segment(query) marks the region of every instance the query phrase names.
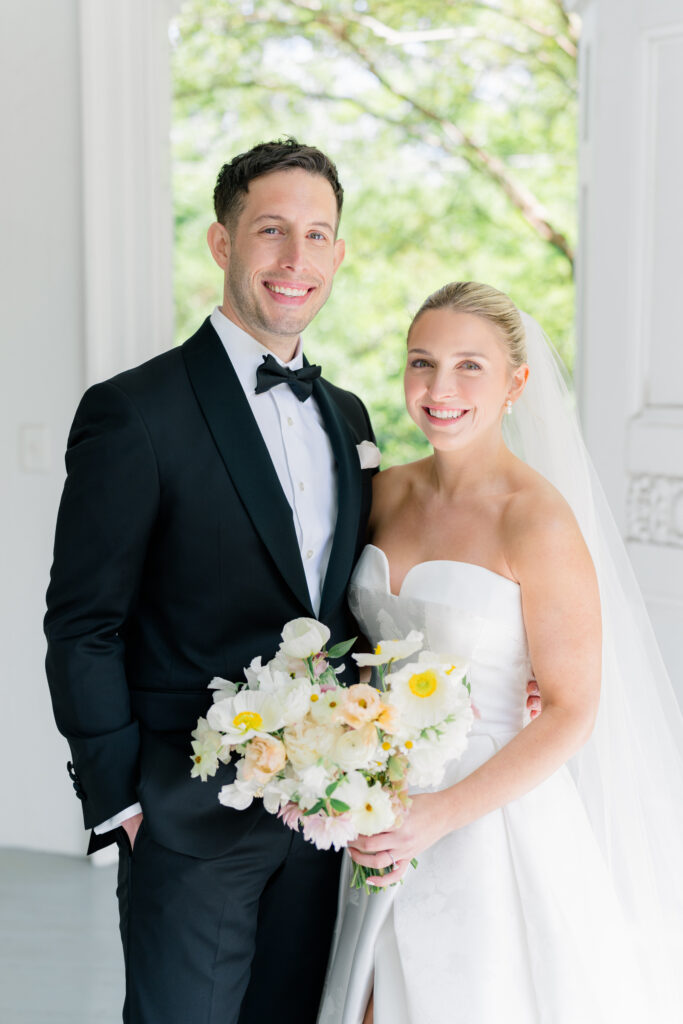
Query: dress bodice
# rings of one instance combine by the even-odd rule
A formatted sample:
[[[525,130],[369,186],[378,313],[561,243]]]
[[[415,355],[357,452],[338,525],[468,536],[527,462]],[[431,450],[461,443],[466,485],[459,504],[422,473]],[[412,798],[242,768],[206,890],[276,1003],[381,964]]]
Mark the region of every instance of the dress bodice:
[[[530,672],[528,649],[522,614],[521,590],[517,583],[492,571],[471,563],[441,560],[418,563],[408,571],[398,595],[391,594],[388,561],[383,551],[374,545],[367,545],[362,553],[350,582],[349,599],[351,610],[363,631],[374,646],[380,639],[404,638],[412,628],[423,632],[425,648],[452,659],[467,660],[470,666],[468,677],[472,690],[472,700],[478,714],[471,732],[494,736],[503,742],[521,729],[525,721],[526,685]]]

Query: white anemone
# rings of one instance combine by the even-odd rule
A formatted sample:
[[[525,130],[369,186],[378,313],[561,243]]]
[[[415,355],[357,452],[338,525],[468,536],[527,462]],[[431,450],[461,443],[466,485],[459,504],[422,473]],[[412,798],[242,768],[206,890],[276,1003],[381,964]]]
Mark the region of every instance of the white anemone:
[[[391,703],[398,707],[402,721],[419,730],[442,723],[450,714],[456,714],[469,704],[469,696],[462,682],[466,667],[449,664],[439,660],[429,661],[420,659],[418,663],[410,663],[387,677]]]
[[[211,728],[223,733],[226,743],[230,745],[237,745],[245,742],[257,735],[272,732],[282,727],[284,723],[282,707],[277,698],[270,694],[244,688],[232,697],[226,698],[214,704],[206,716]]]
[[[422,648],[423,633],[413,630],[402,640],[380,640],[375,649],[373,654],[360,653],[351,655],[360,667],[369,666],[377,666],[385,664],[391,661],[404,659],[413,655]]]

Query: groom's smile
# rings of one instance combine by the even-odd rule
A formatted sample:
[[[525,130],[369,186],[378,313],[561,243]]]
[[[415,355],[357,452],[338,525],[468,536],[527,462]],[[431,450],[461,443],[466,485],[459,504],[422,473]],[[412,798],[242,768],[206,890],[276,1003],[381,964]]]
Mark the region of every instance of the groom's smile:
[[[229,319],[286,361],[291,358],[301,333],[325,302],[330,292],[334,275],[344,256],[344,242],[336,237],[338,217],[336,198],[330,184],[322,175],[296,168],[266,173],[251,182],[233,224],[213,224],[208,234],[213,256],[226,272],[222,310]]]

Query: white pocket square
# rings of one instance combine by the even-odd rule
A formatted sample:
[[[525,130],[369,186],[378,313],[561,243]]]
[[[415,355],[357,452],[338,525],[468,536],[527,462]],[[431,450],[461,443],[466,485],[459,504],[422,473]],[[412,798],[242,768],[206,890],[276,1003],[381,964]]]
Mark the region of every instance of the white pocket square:
[[[362,470],[379,467],[381,460],[381,453],[378,447],[372,441],[365,440],[356,446],[358,453]]]

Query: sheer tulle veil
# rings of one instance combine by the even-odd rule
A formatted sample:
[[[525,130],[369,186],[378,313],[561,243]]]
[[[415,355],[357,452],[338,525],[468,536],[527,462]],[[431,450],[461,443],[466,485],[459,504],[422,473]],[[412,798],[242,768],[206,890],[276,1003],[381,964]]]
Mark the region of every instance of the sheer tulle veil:
[[[603,625],[603,672],[599,713],[592,737],[569,764],[638,946],[638,954],[647,976],[653,1022],[680,1022],[683,1012],[683,718],[664,665],[633,570],[584,443],[563,366],[538,323],[523,312],[530,372],[528,383],[511,416],[504,416],[505,442],[522,459],[545,476],[560,491],[571,506],[590,549],[599,579]]]

